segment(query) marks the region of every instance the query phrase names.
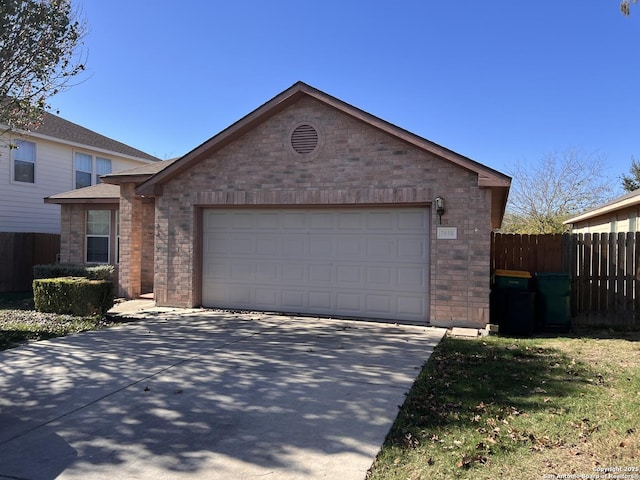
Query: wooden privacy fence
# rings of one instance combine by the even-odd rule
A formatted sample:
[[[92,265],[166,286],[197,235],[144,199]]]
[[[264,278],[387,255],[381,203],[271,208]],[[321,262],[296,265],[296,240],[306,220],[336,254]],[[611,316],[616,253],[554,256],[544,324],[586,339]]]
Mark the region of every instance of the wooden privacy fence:
[[[492,234],[491,249],[491,269],[525,270],[531,273],[568,273],[571,278],[571,307],[574,325],[603,325],[640,328],[640,232],[624,233],[575,234],[553,235],[530,235]]]
[[[491,262],[492,272],[499,269],[528,271],[532,274],[539,272],[560,272],[567,273],[571,272],[569,260],[568,240],[571,235],[521,235],[493,233],[491,245]]]
[[[33,278],[33,265],[55,263],[60,250],[60,234],[28,233],[8,233],[0,232],[0,292],[30,291]]]

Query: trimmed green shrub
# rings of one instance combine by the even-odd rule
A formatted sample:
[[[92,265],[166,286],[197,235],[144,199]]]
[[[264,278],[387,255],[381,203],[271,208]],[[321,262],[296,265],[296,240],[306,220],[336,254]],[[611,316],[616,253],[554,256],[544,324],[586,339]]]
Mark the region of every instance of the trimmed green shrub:
[[[82,277],[60,277],[54,278],[37,279],[33,281],[34,304],[37,311],[44,312],[85,316],[100,314],[104,315],[114,304],[114,287],[112,282],[103,280],[93,280]]]
[[[99,280],[112,281],[115,267],[109,264],[92,265],[74,264],[67,264],[62,263],[58,264],[50,264],[34,265],[33,272],[34,279],[68,277],[83,277],[95,280]]]

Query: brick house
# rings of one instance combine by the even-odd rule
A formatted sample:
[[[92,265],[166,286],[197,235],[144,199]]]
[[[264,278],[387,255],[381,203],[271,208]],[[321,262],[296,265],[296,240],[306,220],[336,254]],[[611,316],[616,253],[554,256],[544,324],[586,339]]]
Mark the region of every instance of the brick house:
[[[201,306],[388,320],[437,325],[482,326],[489,321],[490,232],[501,224],[511,180],[508,176],[382,120],[303,83],[299,82],[179,159],[159,163],[103,177],[104,184],[46,198],[46,202],[62,205],[62,261],[81,262],[89,245],[96,242],[87,230],[95,230],[87,220],[89,211],[106,210],[102,244],[109,244],[111,263],[119,263],[118,286],[121,295],[132,298],[152,290],[157,305],[181,307]]]

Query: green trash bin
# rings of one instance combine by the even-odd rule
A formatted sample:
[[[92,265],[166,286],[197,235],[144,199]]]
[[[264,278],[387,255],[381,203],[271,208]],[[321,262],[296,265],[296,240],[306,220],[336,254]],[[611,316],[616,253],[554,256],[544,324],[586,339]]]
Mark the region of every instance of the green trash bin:
[[[537,298],[536,307],[538,324],[540,329],[546,331],[570,331],[571,323],[570,295],[571,291],[570,275],[566,273],[535,273]]]
[[[490,298],[491,322],[498,324],[500,333],[521,336],[531,336],[534,330],[535,293],[532,288],[532,277],[530,273],[525,271],[501,270],[495,270],[493,284]]]
[[[531,290],[532,282],[532,277],[530,273],[526,271],[507,270],[497,269],[494,273],[494,288],[500,290],[510,289]]]

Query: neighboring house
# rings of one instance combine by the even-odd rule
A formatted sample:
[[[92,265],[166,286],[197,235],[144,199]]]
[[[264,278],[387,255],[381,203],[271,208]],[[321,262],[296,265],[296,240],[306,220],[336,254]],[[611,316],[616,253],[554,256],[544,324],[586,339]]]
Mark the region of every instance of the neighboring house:
[[[43,197],[70,190],[100,183],[98,176],[159,161],[158,158],[99,134],[49,113],[45,113],[41,125],[31,132],[6,134],[0,137],[0,232],[21,232],[60,233],[60,208],[42,202]]]
[[[604,233],[635,232],[640,231],[640,190],[636,190],[616,198],[604,204],[589,210],[575,217],[569,219],[563,223],[571,226],[573,233]]]
[[[62,261],[119,262],[119,294],[130,298],[152,291],[158,306],[190,307],[199,306],[412,322],[424,324],[484,326],[489,320],[490,263],[490,232],[501,224],[511,179],[494,170],[371,115],[307,85],[300,81],[178,160],[104,176],[105,184],[50,197],[44,201],[62,206]]]

